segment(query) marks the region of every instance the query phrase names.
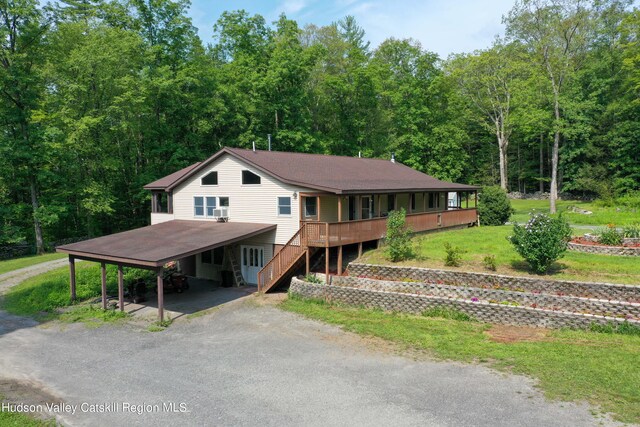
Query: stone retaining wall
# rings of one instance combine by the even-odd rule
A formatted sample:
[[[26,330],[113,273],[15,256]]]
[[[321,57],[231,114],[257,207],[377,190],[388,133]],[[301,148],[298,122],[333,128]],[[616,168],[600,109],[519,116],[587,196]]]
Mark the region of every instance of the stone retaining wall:
[[[538,327],[559,328],[565,327],[585,329],[594,323],[602,324],[627,322],[640,326],[640,322],[633,320],[624,320],[619,318],[536,309],[529,307],[517,307],[485,302],[480,302],[421,295],[353,288],[345,286],[321,285],[308,283],[293,277],[291,283],[290,292],[301,297],[321,299],[370,308],[378,308],[389,311],[396,311],[420,314],[431,308],[438,307],[448,307],[465,313],[477,320],[486,322]]]
[[[587,298],[640,303],[640,286],[590,282],[551,280],[529,277],[509,276],[493,274],[410,267],[375,265],[356,263],[349,263],[348,271],[350,276],[395,281],[405,281],[410,280],[419,282],[457,286],[470,286],[478,288],[508,290],[520,292],[531,292],[549,295],[564,295]]]
[[[342,277],[334,276],[331,281],[331,285],[378,291],[392,292],[470,300],[474,299],[504,304],[508,304],[536,308],[577,313],[588,313],[597,315],[640,320],[640,304],[636,303],[621,302],[584,298],[502,290],[432,284],[387,281],[350,277]]]
[[[569,242],[567,246],[568,250],[585,253],[598,254],[604,255],[627,256],[640,256],[640,247],[631,247],[609,246],[587,245],[577,243],[573,242]]]

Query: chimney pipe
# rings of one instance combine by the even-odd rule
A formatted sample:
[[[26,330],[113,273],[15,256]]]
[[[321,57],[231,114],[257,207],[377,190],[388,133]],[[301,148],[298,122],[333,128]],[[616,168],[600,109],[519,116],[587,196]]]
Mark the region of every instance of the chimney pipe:
[[[254,140],[253,142],[253,152],[255,152],[256,151],[255,142]]]
[[[392,153],[391,160],[392,163],[395,163],[395,153]]]
[[[271,151],[271,134],[268,134],[268,151]]]

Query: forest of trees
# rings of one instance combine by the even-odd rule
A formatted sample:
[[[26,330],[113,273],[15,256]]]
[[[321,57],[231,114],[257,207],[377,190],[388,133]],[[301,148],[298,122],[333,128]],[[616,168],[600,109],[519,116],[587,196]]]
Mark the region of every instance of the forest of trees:
[[[214,39],[201,41],[188,15],[189,0],[72,0],[46,5],[35,0],[0,0],[0,245],[27,241],[41,248],[49,242],[72,237],[100,235],[147,224],[151,198],[142,185],[205,158],[224,146],[266,148],[267,135],[271,133],[274,150],[389,158],[394,152],[398,161],[442,179],[484,185],[499,184],[511,191],[567,192],[609,198],[640,190],[640,11],[631,2],[614,0],[518,0],[504,19],[506,34],[484,50],[440,58],[415,40],[388,39],[375,48],[369,45],[365,31],[350,15],[329,26],[300,25],[283,15],[274,23],[243,11],[225,11],[214,26]]]

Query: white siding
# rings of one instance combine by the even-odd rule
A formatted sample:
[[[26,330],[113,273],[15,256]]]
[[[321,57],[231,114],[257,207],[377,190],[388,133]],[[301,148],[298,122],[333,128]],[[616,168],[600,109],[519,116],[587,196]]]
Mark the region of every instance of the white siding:
[[[151,213],[151,225],[157,224],[169,221],[175,219],[173,214],[163,213]]]
[[[285,244],[299,228],[299,199],[293,199],[293,193],[308,192],[314,190],[284,184],[264,173],[229,155],[223,155],[189,181],[176,188],[173,193],[174,218],[180,220],[193,220],[216,221],[212,218],[200,218],[194,217],[194,196],[215,196],[229,197],[229,213],[230,221],[239,222],[277,224],[277,229],[275,235],[269,243]],[[283,197],[291,197],[291,215],[286,217],[280,217],[277,213],[278,196]],[[248,170],[262,177],[260,185],[242,185],[242,170]],[[212,171],[218,171],[218,186],[201,186],[201,178]]]

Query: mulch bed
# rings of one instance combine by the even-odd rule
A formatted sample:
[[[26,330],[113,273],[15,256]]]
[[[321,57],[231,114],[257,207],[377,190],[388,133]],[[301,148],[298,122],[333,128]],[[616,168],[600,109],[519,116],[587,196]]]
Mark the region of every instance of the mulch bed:
[[[579,244],[587,246],[609,247],[611,246],[600,244],[600,243],[585,239],[586,238],[580,237],[576,237],[571,240],[572,244],[573,243]],[[640,248],[640,243],[625,243],[618,246],[614,246],[617,247]]]

